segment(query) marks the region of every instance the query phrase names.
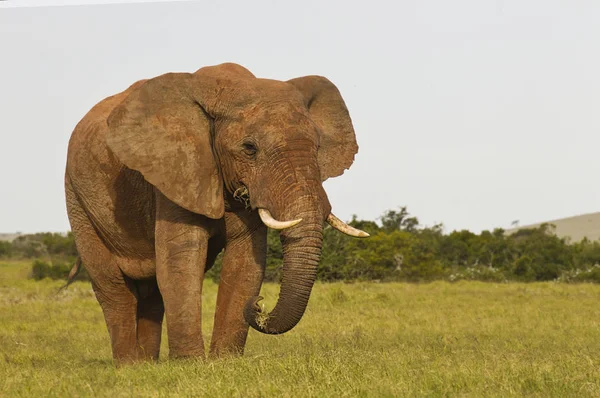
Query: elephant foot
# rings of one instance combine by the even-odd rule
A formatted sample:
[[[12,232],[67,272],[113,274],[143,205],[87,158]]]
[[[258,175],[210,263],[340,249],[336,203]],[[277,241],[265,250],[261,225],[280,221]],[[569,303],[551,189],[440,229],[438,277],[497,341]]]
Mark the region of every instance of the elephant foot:
[[[204,360],[206,357],[203,342],[199,343],[185,346],[186,347],[174,347],[169,349],[169,359],[175,360],[182,359],[197,359]]]

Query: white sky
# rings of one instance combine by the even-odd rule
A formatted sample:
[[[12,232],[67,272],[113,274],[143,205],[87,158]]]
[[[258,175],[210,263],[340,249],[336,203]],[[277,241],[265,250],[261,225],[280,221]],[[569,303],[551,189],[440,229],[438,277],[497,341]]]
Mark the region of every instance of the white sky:
[[[353,213],[364,219],[374,219],[387,210],[403,205],[425,225],[443,221],[448,230],[465,228],[475,231],[508,226],[517,219],[521,225],[600,210],[600,1],[529,1],[335,1],[307,0],[296,2],[245,0],[219,1],[10,8],[18,5],[84,3],[83,1],[0,1],[0,232],[64,231],[69,229],[64,200],[63,177],[68,139],[75,125],[95,103],[138,80],[171,71],[194,71],[202,66],[231,61],[246,66],[259,77],[286,79],[309,74],[325,75],[338,86],[351,112],[360,148],[355,163],[343,176],[324,183],[336,214],[347,221]]]

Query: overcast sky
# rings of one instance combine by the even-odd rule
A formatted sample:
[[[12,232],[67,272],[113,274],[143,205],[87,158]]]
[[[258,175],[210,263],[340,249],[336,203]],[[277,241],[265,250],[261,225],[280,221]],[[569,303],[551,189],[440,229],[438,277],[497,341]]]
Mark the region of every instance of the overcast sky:
[[[326,76],[338,86],[351,113],[360,149],[354,164],[345,174],[324,184],[336,215],[348,221],[354,213],[361,219],[374,219],[387,210],[403,205],[425,225],[443,221],[446,230],[508,228],[514,219],[522,225],[600,210],[600,2],[596,1],[387,1],[247,1],[163,2],[43,7],[10,7],[35,4],[75,4],[84,1],[10,1],[0,2],[0,232],[69,231],[65,205],[63,179],[68,139],[75,125],[95,103],[139,80],[172,71],[194,71],[203,66],[232,61],[244,65],[257,76],[284,80],[313,73]]]

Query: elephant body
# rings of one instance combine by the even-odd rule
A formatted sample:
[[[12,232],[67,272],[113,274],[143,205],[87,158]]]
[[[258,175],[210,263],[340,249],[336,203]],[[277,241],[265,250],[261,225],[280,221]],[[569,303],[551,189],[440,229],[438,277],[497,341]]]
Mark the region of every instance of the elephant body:
[[[203,277],[223,248],[224,253],[210,353],[214,356],[243,353],[249,325],[264,334],[281,334],[295,326],[303,315],[315,278],[321,247],[323,221],[335,219],[321,181],[341,174],[351,164],[358,149],[348,111],[336,87],[324,77],[309,76],[285,82],[257,78],[241,66],[228,63],[200,69],[194,73],[170,73],[137,82],[124,91],[97,103],[76,126],[69,142],[65,179],[67,211],[80,257],[89,274],[109,332],[114,357],[119,363],[158,358],[163,317],[166,316],[170,356],[175,357],[203,357],[205,353],[201,329],[201,298]],[[284,265],[280,297],[271,314],[260,313],[257,303],[266,261],[266,223],[280,228],[284,254]],[[277,224],[274,219],[297,221]]]

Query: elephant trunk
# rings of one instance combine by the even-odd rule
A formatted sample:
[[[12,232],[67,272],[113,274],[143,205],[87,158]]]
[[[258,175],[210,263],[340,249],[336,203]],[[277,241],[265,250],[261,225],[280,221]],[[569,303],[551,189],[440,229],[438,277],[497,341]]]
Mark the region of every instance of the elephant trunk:
[[[322,242],[323,211],[320,203],[306,203],[295,208],[305,209],[295,213],[294,217],[303,218],[301,223],[291,228],[283,230],[280,235],[283,249],[283,271],[279,299],[273,310],[269,313],[263,312],[258,304],[262,297],[253,297],[247,302],[244,314],[246,321],[253,329],[266,334],[282,334],[293,328],[301,319],[305,311],[316,276],[321,252]]]

